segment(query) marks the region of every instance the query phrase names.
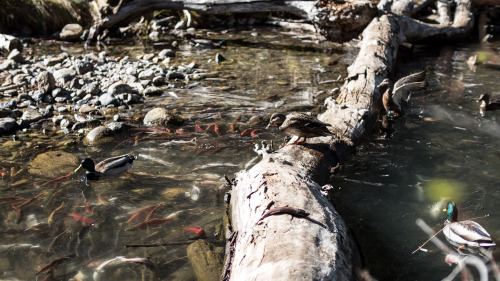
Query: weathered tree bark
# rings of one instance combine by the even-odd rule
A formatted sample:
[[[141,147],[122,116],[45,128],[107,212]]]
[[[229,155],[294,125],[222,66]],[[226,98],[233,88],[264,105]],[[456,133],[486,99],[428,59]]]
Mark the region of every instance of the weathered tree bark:
[[[328,39],[339,42],[347,41],[357,36],[375,15],[376,9],[371,0],[360,0],[342,1],[338,4],[333,3],[321,8],[316,0],[285,0],[281,1],[263,0],[223,0],[219,1],[197,0],[189,0],[185,1],[179,0],[95,0],[94,5],[94,14],[95,23],[92,29],[92,40],[97,38],[105,30],[114,28],[128,24],[136,18],[152,11],[164,9],[185,9],[210,14],[267,12],[274,11],[287,12],[308,19],[316,25]]]
[[[425,34],[417,35],[421,30],[432,31],[431,36],[443,36],[447,39],[464,37],[470,30],[470,2],[462,0],[455,14],[455,24],[449,28],[426,24],[413,20],[403,15],[412,12],[393,6],[394,10],[399,11],[401,15],[391,13],[378,15],[363,31],[359,54],[354,62],[348,69],[348,76],[337,101],[329,100],[327,111],[319,116],[320,120],[332,124],[339,136],[334,138],[330,137],[315,138],[314,143],[287,146],[274,153],[264,156],[263,160],[248,171],[241,171],[236,176],[231,199],[233,227],[237,235],[231,262],[231,280],[354,280],[354,271],[357,254],[344,223],[331,204],[321,194],[321,186],[332,168],[350,152],[348,143],[355,145],[359,144],[365,136],[370,134],[378,117],[381,106],[381,94],[376,86],[392,72],[399,44],[408,39],[417,40],[425,40]],[[286,206],[303,209],[311,213],[309,220],[298,218],[291,220],[289,215],[269,217],[259,221],[262,215],[270,208]],[[398,7],[412,7],[403,3],[398,3]]]

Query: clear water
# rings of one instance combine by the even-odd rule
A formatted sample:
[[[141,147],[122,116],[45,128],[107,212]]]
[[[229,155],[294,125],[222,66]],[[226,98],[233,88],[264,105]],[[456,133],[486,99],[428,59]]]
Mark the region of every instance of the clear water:
[[[352,54],[344,54],[336,45],[274,30],[232,31],[222,34],[199,32],[204,37],[229,40],[227,50],[199,49],[182,40],[174,65],[197,61],[202,71],[220,79],[201,80],[187,87],[181,84],[166,91],[174,93],[148,99],[145,104],[133,107],[134,114],[143,114],[159,104],[182,115],[188,121],[175,132],[159,135],[137,130],[106,145],[88,147],[78,142],[74,145],[58,146],[61,142],[77,139],[76,135],[63,136],[56,128],[47,128],[50,138],[35,130],[19,134],[19,139],[14,145],[10,136],[0,137],[1,172],[6,173],[0,183],[0,198],[17,196],[29,199],[45,190],[53,190],[23,210],[24,218],[18,223],[10,203],[1,202],[0,250],[0,270],[2,279],[33,280],[36,272],[44,265],[67,254],[78,253],[72,260],[55,268],[56,276],[78,271],[81,276],[91,279],[98,265],[117,256],[149,257],[159,268],[154,273],[136,264],[119,264],[102,273],[101,280],[195,280],[184,245],[149,248],[123,248],[124,244],[184,241],[192,235],[182,228],[199,226],[204,228],[211,242],[221,222],[224,208],[220,187],[224,182],[223,177],[250,166],[254,157],[253,145],[263,140],[281,141],[284,136],[274,130],[264,130],[268,117],[275,111],[319,111],[314,105],[327,96],[329,90],[341,84],[329,82],[344,74]],[[480,65],[475,73],[467,68],[466,59],[477,51],[477,46],[418,49],[412,56],[401,53],[401,73],[406,74],[415,69],[428,68],[429,87],[425,92],[414,96],[407,116],[394,122],[395,131],[390,139],[382,138],[375,132],[332,178],[335,205],[357,238],[366,266],[378,280],[440,280],[453,269],[444,263],[444,257],[431,243],[424,247],[430,251],[410,254],[428,238],[415,224],[416,218],[422,218],[437,231],[445,219],[442,209],[447,198],[457,201],[460,211],[459,219],[490,215],[478,220],[499,244],[499,211],[495,204],[500,196],[496,186],[500,181],[498,170],[500,155],[497,145],[499,135],[498,112],[490,112],[481,118],[475,100],[483,91],[499,98],[498,85],[499,70]],[[75,176],[58,184],[43,185],[49,179],[28,174],[31,161],[38,155],[56,147],[80,158],[89,157],[100,160],[116,154],[131,153],[139,157],[128,175],[86,185]],[[127,221],[137,209],[163,203],[155,216],[159,218],[181,211],[176,219],[161,226],[130,230]],[[33,56],[66,51],[71,54],[85,53],[81,46],[67,45],[46,46],[32,47]],[[107,51],[116,56],[157,52],[147,45],[111,46]],[[65,201],[64,210],[48,229],[27,231],[28,227],[47,221],[48,215]],[[99,224],[77,237],[83,226],[71,217],[72,213],[99,220]],[[229,60],[218,66],[212,61],[218,51]],[[212,124],[219,126],[219,131],[195,132],[195,124],[206,130]],[[257,129],[258,138],[240,134],[247,128]],[[93,214],[86,213],[84,199],[93,208]],[[75,167],[69,167],[57,176],[68,174]],[[130,117],[128,121],[140,125],[140,121]]]
[[[425,246],[428,252],[411,253],[429,238],[415,224],[416,218],[421,218],[437,232],[447,218],[443,210],[447,201],[454,200],[459,207],[459,220],[490,215],[476,220],[487,229],[495,242],[500,244],[500,211],[498,207],[500,176],[498,168],[500,164],[500,150],[497,145],[500,135],[498,122],[500,112],[489,111],[484,118],[480,116],[476,99],[483,93],[489,93],[494,98],[500,97],[498,89],[500,70],[482,65],[474,72],[467,67],[466,59],[478,51],[478,46],[446,47],[437,50],[421,49],[411,58],[402,54],[402,73],[425,67],[431,70],[428,75],[429,87],[425,92],[414,96],[407,116],[394,122],[393,127],[395,131],[389,140],[376,135],[359,148],[358,152],[350,158],[331,182],[335,186],[334,199],[335,205],[356,236],[367,267],[378,280],[439,280],[447,276],[452,270],[444,261],[445,256],[431,242]],[[438,237],[445,241],[441,233]],[[495,255],[498,261],[498,251]]]
[[[163,96],[148,98],[144,104],[134,106],[125,121],[140,126],[141,119],[135,117],[146,114],[153,107],[162,106],[185,117],[186,123],[167,134],[149,132],[137,129],[121,136],[107,144],[96,146],[84,146],[76,134],[65,135],[49,122],[44,124],[45,136],[39,128],[18,133],[18,138],[14,143],[11,136],[0,137],[0,166],[4,175],[0,183],[1,212],[0,239],[0,279],[33,280],[37,271],[45,265],[67,255],[76,255],[55,268],[55,276],[78,273],[81,278],[92,278],[98,265],[117,256],[136,257],[149,257],[157,266],[154,272],[136,264],[111,264],[98,276],[103,280],[194,280],[194,275],[187,258],[186,245],[180,245],[149,248],[124,248],[124,244],[149,244],[185,241],[193,235],[185,227],[203,227],[209,240],[221,246],[225,245],[214,238],[215,233],[225,233],[220,228],[224,209],[223,194],[224,174],[229,176],[251,165],[254,157],[253,146],[262,140],[281,140],[284,136],[275,130],[265,130],[269,116],[275,111],[313,110],[318,99],[324,98],[328,90],[339,85],[328,81],[337,79],[345,70],[341,58],[338,64],[329,65],[332,57],[341,57],[342,53],[338,46],[312,38],[275,30],[249,32],[230,31],[224,34],[210,34],[200,31],[201,36],[228,40],[228,47],[224,49],[206,49],[193,47],[188,41],[182,41],[173,65],[187,64],[193,61],[198,63],[200,72],[209,73],[210,79],[189,82],[189,86],[179,83],[168,89]],[[137,155],[138,159],[128,174],[115,178],[93,182],[88,186],[76,176],[56,184],[46,181],[70,173],[77,166],[55,171],[55,176],[37,177],[28,172],[32,161],[39,155],[51,150],[60,150],[71,153],[80,159],[90,157],[97,161],[126,153]],[[155,213],[154,218],[164,218],[177,212],[176,218],[164,224],[143,229],[128,229],[145,219],[127,222],[138,209],[163,204]],[[31,47],[25,52],[38,56],[66,51],[71,55],[86,53],[81,46],[42,43]],[[112,56],[128,55],[133,58],[140,54],[155,52],[150,46],[132,45],[109,46],[106,51]],[[12,207],[45,191],[50,191],[23,209],[23,218],[17,223],[17,213]],[[90,228],[73,218],[72,213],[100,222]],[[65,205],[49,227],[46,223],[50,215],[63,201]],[[214,59],[218,51],[228,59],[220,65],[215,64]],[[240,134],[250,127],[257,136]],[[195,126],[202,128],[206,132],[196,132]],[[116,112],[107,115],[107,123]],[[85,202],[90,206],[91,214],[85,206]],[[19,202],[9,197],[21,198]],[[323,91],[323,97],[316,94]]]

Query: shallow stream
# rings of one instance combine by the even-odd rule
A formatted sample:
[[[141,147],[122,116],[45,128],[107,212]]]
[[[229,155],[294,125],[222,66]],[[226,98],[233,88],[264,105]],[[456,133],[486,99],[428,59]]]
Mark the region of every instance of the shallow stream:
[[[134,111],[144,114],[153,107],[162,106],[183,116],[187,122],[168,134],[140,132],[97,146],[86,146],[79,142],[71,144],[76,135],[59,136],[57,140],[34,130],[0,138],[0,164],[3,178],[0,182],[1,213],[0,240],[0,278],[11,280],[32,280],[41,267],[67,254],[76,253],[76,257],[56,267],[55,275],[68,274],[76,270],[83,280],[92,280],[98,265],[117,256],[149,257],[157,268],[154,275],[145,267],[135,264],[121,264],[98,273],[101,280],[194,280],[194,274],[186,256],[186,244],[148,248],[123,248],[127,244],[146,244],[185,241],[194,234],[183,228],[202,227],[210,241],[223,246],[214,236],[225,231],[220,228],[223,212],[224,176],[249,167],[257,161],[253,146],[263,140],[281,143],[284,136],[276,130],[264,130],[270,115],[276,111],[322,111],[314,104],[321,104],[333,88],[342,86],[337,77],[344,76],[352,54],[336,45],[311,37],[273,30],[231,31],[223,34],[199,31],[201,36],[215,40],[227,39],[228,46],[223,49],[198,48],[183,40],[173,64],[195,62],[211,76],[207,79],[168,88],[161,97],[148,98],[144,104],[134,105]],[[500,211],[495,204],[500,198],[496,185],[500,183],[498,169],[500,162],[498,112],[489,112],[481,118],[475,99],[485,91],[497,97],[499,70],[481,66],[474,72],[467,67],[466,59],[477,51],[476,45],[434,49],[417,49],[413,55],[401,53],[401,74],[428,67],[429,88],[424,92],[414,96],[406,116],[394,121],[392,138],[384,138],[376,132],[342,167],[332,178],[335,205],[354,233],[368,269],[378,280],[439,280],[452,270],[444,262],[444,256],[431,244],[426,245],[427,252],[411,253],[428,238],[414,223],[421,217],[437,231],[446,217],[442,210],[447,199],[454,199],[459,206],[461,219],[489,215],[478,221],[488,230],[496,242],[500,244]],[[85,184],[78,175],[56,184],[46,181],[71,172],[75,167],[69,167],[52,177],[35,176],[29,173],[30,164],[37,156],[51,150],[68,152],[80,159],[90,157],[98,161],[111,156],[129,153],[139,156],[129,173],[118,178]],[[159,226],[142,229],[131,229],[137,222],[127,222],[140,208],[160,205],[155,215],[160,218],[176,214],[175,219]],[[71,55],[86,53],[80,46],[45,44],[31,48],[33,54],[67,52]],[[158,52],[149,46],[111,46],[107,51],[116,56]],[[10,207],[16,198],[22,201],[43,193],[41,197],[23,209],[23,218],[18,221],[17,211]],[[72,214],[88,217],[99,222],[90,227],[84,227]],[[50,225],[45,225],[51,213],[61,205],[63,209]],[[222,54],[228,59],[219,66],[213,61],[216,53]]]

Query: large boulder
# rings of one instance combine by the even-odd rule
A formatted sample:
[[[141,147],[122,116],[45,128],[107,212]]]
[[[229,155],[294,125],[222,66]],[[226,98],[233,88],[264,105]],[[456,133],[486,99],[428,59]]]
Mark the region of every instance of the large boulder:
[[[166,127],[170,125],[178,125],[182,124],[183,120],[183,118],[166,110],[165,108],[155,108],[153,109],[147,113],[143,121],[145,126],[161,126]]]
[[[62,151],[49,151],[38,155],[31,163],[28,172],[33,175],[50,178],[56,178],[70,173],[73,169],[77,167],[79,163],[79,159],[75,156],[73,154]]]
[[[67,25],[63,27],[62,31],[60,32],[60,36],[61,40],[66,41],[78,41],[83,32],[83,28],[81,25],[77,24],[67,24]]]

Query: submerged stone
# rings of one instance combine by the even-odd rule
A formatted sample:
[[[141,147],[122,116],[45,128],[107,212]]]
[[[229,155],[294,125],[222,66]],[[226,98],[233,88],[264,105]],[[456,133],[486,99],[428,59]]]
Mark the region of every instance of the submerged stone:
[[[56,178],[65,175],[70,172],[79,165],[79,159],[75,156],[73,154],[62,151],[49,151],[38,155],[31,163],[28,172],[33,175],[50,178]]]
[[[187,255],[195,273],[197,281],[205,281],[220,280],[221,275],[224,261],[224,247],[217,247],[203,240],[197,240],[197,241],[189,245],[187,249]]]

